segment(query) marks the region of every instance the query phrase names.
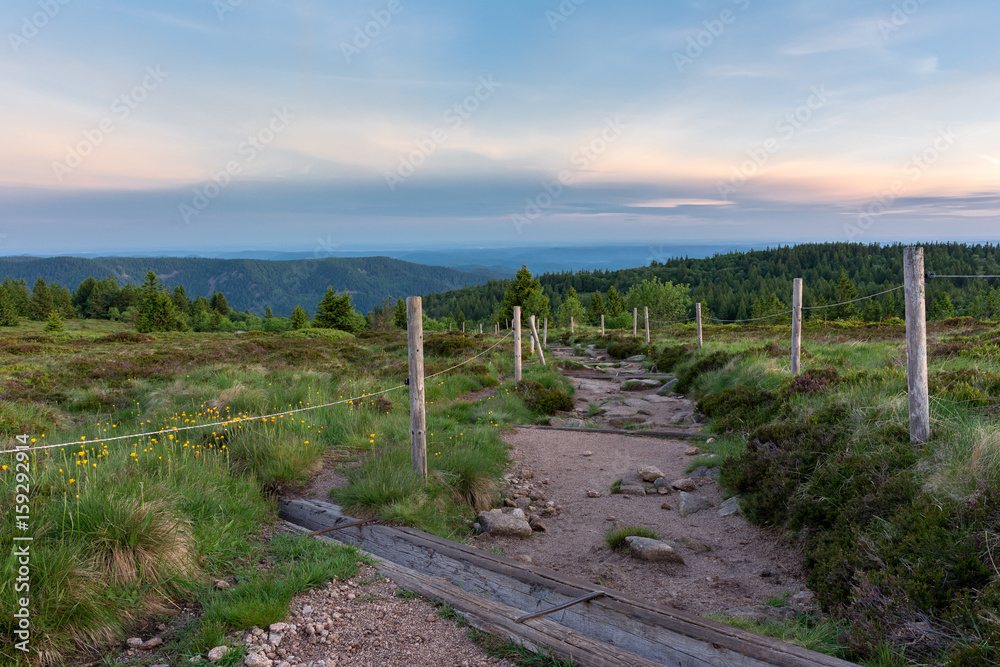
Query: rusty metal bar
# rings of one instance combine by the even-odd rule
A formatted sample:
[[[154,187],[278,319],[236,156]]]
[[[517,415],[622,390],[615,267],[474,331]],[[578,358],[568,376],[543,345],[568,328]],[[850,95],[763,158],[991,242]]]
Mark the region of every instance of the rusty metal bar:
[[[546,610],[524,615],[515,619],[514,623],[522,623],[528,620],[550,614],[554,612],[562,610],[577,604],[607,595],[602,591],[594,591]]]
[[[380,520],[376,518],[367,519],[350,522],[338,525],[334,527],[319,530],[308,533],[307,536],[311,537],[347,528],[360,526],[377,522]]]

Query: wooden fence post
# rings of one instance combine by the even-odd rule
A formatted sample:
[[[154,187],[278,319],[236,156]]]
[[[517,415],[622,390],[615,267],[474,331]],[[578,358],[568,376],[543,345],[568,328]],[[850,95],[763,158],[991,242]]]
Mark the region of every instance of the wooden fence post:
[[[633,337],[637,337],[638,310],[636,306],[633,311]]]
[[[529,350],[531,355],[534,355],[535,349],[535,337],[529,334]],[[533,326],[534,317],[533,315],[529,317],[529,325]]]
[[[513,306],[514,328],[514,382],[516,387],[522,378],[521,326],[521,310],[520,306]]]
[[[930,423],[928,373],[928,361],[926,343],[926,322],[924,253],[922,247],[906,247],[904,252],[905,305],[910,436],[913,443],[924,443],[930,438]]]
[[[574,333],[575,333],[575,321],[573,316],[571,316],[571,323],[570,321],[571,327],[571,334]]]
[[[698,349],[703,349],[703,332],[702,309],[702,303],[698,302],[695,306],[697,329],[697,345]]]
[[[803,288],[803,278],[796,278],[793,282],[793,289],[792,308],[793,312],[792,327],[791,358],[791,374],[798,375],[801,371],[801,338],[802,316]]]
[[[601,313],[601,336],[604,337],[605,335],[605,315]]]
[[[530,331],[533,342],[533,344],[537,344],[540,364],[544,366],[545,362],[544,352],[541,344],[538,338],[538,334],[536,324],[536,318],[533,314],[529,319]]]
[[[544,322],[543,346],[543,347],[547,346],[547,336],[548,324],[547,326],[548,319],[546,318],[545,317]]]
[[[644,307],[645,329],[645,339],[647,346],[650,342],[650,328],[649,317],[648,306]]]
[[[408,345],[408,355],[411,425],[411,448],[413,469],[424,479],[427,475],[426,438],[426,427],[423,348],[422,309],[421,297],[407,297]]]

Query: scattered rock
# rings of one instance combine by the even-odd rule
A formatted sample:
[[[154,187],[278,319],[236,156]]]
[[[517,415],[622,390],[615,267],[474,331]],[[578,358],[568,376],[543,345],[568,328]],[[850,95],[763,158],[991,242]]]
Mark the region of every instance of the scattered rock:
[[[665,540],[666,543],[675,549],[685,548],[698,553],[702,553],[710,551],[710,547],[697,538],[687,537],[676,538],[678,539]]]
[[[665,486],[662,486],[657,489],[659,495],[667,495],[671,493],[671,489]]]
[[[581,428],[584,426],[584,422],[580,419],[574,418],[570,418],[565,421],[564,426],[568,427]]]
[[[215,580],[214,584],[215,588],[221,590],[225,590],[230,588],[230,583],[224,580]]]
[[[659,477],[653,481],[654,487],[659,488],[666,487],[667,483],[664,477]]]
[[[593,455],[592,451],[588,451],[590,450],[583,452],[583,456],[585,457],[589,457]]]
[[[638,398],[630,397],[622,400],[621,403],[626,406],[639,409],[643,408],[647,408],[651,405],[647,400]]]
[[[635,355],[626,359],[627,362],[641,362],[645,360],[646,356],[641,354],[639,355]]]
[[[684,452],[686,456],[696,456],[700,454],[701,450],[697,447],[692,447],[687,448]]]
[[[659,469],[654,466],[643,466],[638,469],[638,474],[641,479],[646,482],[654,482],[659,478],[663,478],[664,474]]]
[[[715,442],[715,438],[709,438],[706,442],[706,444],[711,444]]]
[[[646,488],[643,484],[623,483],[620,487],[620,493],[627,496],[642,496],[646,495]]]
[[[212,662],[216,662],[222,659],[230,650],[228,646],[223,645],[212,648],[207,654],[208,660]]]
[[[625,538],[632,553],[642,560],[657,562],[671,562],[680,564],[684,564],[683,558],[669,545],[659,540],[636,536],[630,536]]]
[[[657,393],[657,395],[664,396],[669,395],[677,384],[679,380],[678,378],[673,378],[664,384],[664,385]]]
[[[587,497],[592,498],[598,498],[602,496],[601,492],[592,489],[587,491]]]
[[[679,491],[691,492],[696,489],[696,484],[694,480],[690,478],[683,478],[674,481],[670,484],[672,488]]]
[[[532,530],[538,532],[546,532],[546,527],[541,518],[536,515],[532,515],[529,521],[529,524]]]
[[[665,502],[661,504],[661,509],[666,510],[672,510],[672,508],[669,503]]]
[[[792,595],[790,599],[793,603],[804,606],[812,603],[814,599],[814,595],[811,591],[805,590]]]
[[[523,496],[515,498],[514,503],[515,506],[520,509],[523,510],[527,509],[531,504],[530,498]]]
[[[131,648],[139,648],[143,643],[145,641],[138,637],[134,637],[127,640],[126,645]]]
[[[553,427],[564,426],[566,420],[562,418],[554,417],[549,419],[548,425]]]
[[[689,478],[708,478],[718,480],[721,476],[721,469],[713,466],[700,466],[689,474]]]
[[[480,514],[477,518],[478,522],[482,527],[484,532],[492,535],[526,537],[532,534],[532,528],[520,510],[505,514],[496,509]]]
[[[738,496],[734,496],[724,501],[719,507],[718,514],[721,516],[731,516],[740,513],[740,500]]]
[[[682,491],[680,495],[680,500],[679,511],[681,516],[686,516],[713,507],[713,503],[708,499]]]
[[[163,644],[163,640],[158,637],[154,637],[142,643],[138,648],[142,650],[150,650],[159,646]]]
[[[247,667],[271,667],[272,661],[262,654],[258,653],[249,653],[244,658],[244,665]]]
[[[522,469],[521,474],[521,478],[525,480],[529,480],[534,478],[534,472],[529,469]]]
[[[606,516],[606,521],[607,521],[611,522],[616,521],[616,517],[612,516],[608,516],[607,518]]]
[[[531,565],[537,565],[536,561],[529,555],[525,554],[520,554],[522,555],[517,555],[513,557],[513,559]]]

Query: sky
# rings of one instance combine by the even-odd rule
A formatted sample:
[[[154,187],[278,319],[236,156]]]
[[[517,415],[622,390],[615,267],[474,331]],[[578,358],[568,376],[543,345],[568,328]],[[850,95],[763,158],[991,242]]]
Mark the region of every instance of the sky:
[[[645,243],[995,240],[1000,204],[1000,39],[1000,3],[986,0],[721,0],[692,2],[568,0],[447,1],[197,0],[6,0],[0,8],[0,254],[110,253],[161,250],[336,250]]]

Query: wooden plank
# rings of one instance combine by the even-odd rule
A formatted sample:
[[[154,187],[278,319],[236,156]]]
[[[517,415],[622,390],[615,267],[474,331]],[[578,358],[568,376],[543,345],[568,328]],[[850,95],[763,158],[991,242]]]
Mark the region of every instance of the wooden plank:
[[[551,430],[572,431],[584,433],[615,434],[620,435],[665,438],[711,438],[717,436],[709,433],[677,431],[637,430],[630,430],[603,428],[569,427],[561,426],[530,425],[514,425],[515,429],[540,430]]]
[[[608,596],[587,604],[587,609],[572,607],[553,614],[549,620],[600,641],[624,648],[645,658],[683,667],[707,667],[711,665],[731,665],[735,667],[805,667],[809,666],[840,667],[852,664],[684,612],[646,603],[614,590],[606,590]],[[525,612],[537,611],[565,602],[593,589],[592,583],[572,579],[564,575],[504,558],[487,552],[411,529],[366,526],[338,531],[336,539],[359,546],[379,557],[432,576],[440,576],[465,589]],[[289,501],[282,504],[281,515],[294,523],[315,529],[348,521],[334,505],[304,501]]]

